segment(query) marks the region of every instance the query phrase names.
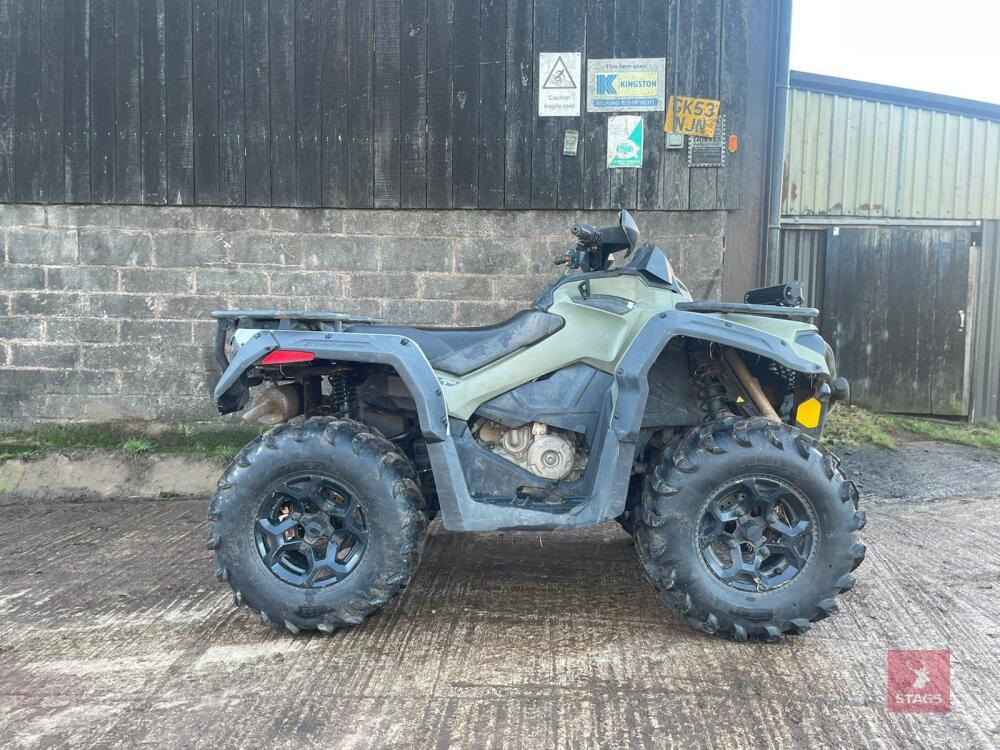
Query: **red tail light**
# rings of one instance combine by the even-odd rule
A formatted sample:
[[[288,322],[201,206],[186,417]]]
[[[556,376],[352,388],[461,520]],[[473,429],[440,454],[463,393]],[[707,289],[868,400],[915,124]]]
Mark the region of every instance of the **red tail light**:
[[[309,362],[315,359],[315,354],[311,352],[292,350],[275,350],[262,359],[260,365],[280,365],[285,364]]]

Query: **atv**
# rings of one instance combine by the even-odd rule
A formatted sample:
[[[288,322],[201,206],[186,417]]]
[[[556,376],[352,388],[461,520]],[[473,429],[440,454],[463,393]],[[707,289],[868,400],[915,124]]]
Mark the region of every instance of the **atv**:
[[[217,311],[216,356],[224,372],[213,393],[218,410],[271,428],[244,448],[221,477],[209,511],[215,572],[263,621],[281,624],[290,631],[335,629],[360,623],[402,591],[414,574],[430,520],[438,516],[450,531],[567,530],[616,519],[633,539],[643,568],[664,602],[700,630],[737,640],[771,640],[801,632],[836,611],[836,596],[850,589],[865,551],[858,534],[864,524],[857,487],[838,469],[838,461],[819,441],[829,410],[848,395],[848,382],[837,376],[832,352],[810,322],[819,311],[803,307],[797,283],[749,291],[743,303],[694,301],[660,248],[639,242],[639,227],[624,209],[616,227],[573,226],[576,245],[553,261],[570,269],[544,288],[531,307],[499,324],[472,328],[416,328],[335,312]]]

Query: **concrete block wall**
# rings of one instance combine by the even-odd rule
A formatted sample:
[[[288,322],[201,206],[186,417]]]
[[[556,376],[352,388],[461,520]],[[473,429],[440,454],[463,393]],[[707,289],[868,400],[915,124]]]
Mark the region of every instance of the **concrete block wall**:
[[[216,419],[209,392],[218,373],[210,348],[215,324],[207,316],[214,309],[258,308],[333,309],[409,324],[468,326],[494,323],[527,306],[544,284],[559,274],[550,257],[573,243],[567,230],[575,220],[606,226],[615,220],[613,212],[533,211],[413,211],[129,206],[0,205],[3,263],[0,267],[0,422],[87,420],[195,421]],[[635,214],[645,239],[659,243],[696,297],[719,298],[725,212],[642,212]]]

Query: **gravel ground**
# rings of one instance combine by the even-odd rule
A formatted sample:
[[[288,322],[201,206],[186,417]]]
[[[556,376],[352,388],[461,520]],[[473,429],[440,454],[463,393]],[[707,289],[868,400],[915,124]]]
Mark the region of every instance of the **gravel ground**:
[[[777,645],[732,644],[692,631],[663,607],[641,573],[630,539],[613,524],[572,534],[451,534],[435,525],[420,569],[405,596],[362,626],[327,637],[291,635],[260,624],[211,577],[204,501],[118,502],[43,502],[0,496],[4,524],[0,555],[0,747],[293,747],[508,748],[1000,747],[1000,456],[957,447],[912,443],[896,453],[866,452],[849,457],[846,467],[867,490],[869,553],[854,591],[841,598],[841,614]],[[948,714],[903,714],[886,712],[886,650],[896,648],[951,649],[952,707]]]

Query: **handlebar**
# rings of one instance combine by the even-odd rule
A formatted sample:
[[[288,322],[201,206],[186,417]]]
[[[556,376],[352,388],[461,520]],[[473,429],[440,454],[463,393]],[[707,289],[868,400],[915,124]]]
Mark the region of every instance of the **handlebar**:
[[[574,224],[571,228],[571,233],[579,239],[582,244],[589,245],[599,243],[601,235],[600,231],[592,226],[581,224]]]
[[[571,269],[581,269],[586,272],[606,269],[609,265],[609,255],[617,250],[628,248],[628,242],[622,243],[615,233],[621,233],[621,229],[612,227],[601,230],[587,224],[573,224],[570,231],[578,240],[575,247],[553,258],[554,265],[566,265]],[[610,241],[604,237],[610,237]]]

